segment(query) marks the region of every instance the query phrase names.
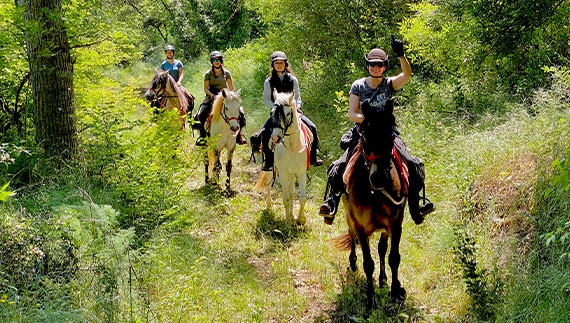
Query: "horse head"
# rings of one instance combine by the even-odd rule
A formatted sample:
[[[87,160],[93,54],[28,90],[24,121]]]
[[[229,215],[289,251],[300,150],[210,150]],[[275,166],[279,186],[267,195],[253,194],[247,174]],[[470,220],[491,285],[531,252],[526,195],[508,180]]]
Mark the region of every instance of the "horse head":
[[[365,164],[369,171],[369,179],[372,190],[377,190],[387,185],[391,179],[390,171],[391,167],[392,150],[394,143],[394,134],[393,129],[395,125],[395,118],[393,114],[393,102],[389,99],[383,107],[379,109],[372,107],[368,101],[364,101],[361,105],[361,109],[364,116],[364,120],[360,127],[360,131],[362,139],[362,149]]]
[[[272,139],[273,143],[279,143],[287,133],[290,127],[295,123],[297,118],[294,93],[278,93],[275,89],[273,94],[274,100],[274,106],[271,112],[271,117],[273,126]]]
[[[156,71],[156,72],[151,82],[151,86],[150,86],[145,94],[146,100],[150,102],[161,96],[164,96],[166,91],[166,87],[168,79],[168,71]]]
[[[229,126],[231,131],[236,135],[240,128],[238,119],[240,112],[240,108],[242,100],[240,96],[241,92],[241,89],[236,92],[228,90],[224,88],[221,93],[216,99],[213,105],[212,114],[212,121],[217,121],[221,117]]]

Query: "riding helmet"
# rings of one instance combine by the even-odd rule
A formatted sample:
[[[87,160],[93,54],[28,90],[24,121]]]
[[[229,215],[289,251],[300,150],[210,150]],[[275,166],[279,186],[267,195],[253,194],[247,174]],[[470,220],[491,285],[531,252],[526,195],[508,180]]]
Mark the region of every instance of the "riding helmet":
[[[223,54],[222,56],[221,52],[217,51],[214,51],[210,53],[210,58],[211,62],[212,62],[214,58],[220,58],[218,59],[222,60],[222,64],[223,62]]]
[[[366,54],[364,56],[366,63],[366,65],[371,62],[385,62],[386,69],[384,70],[388,70],[388,56],[383,50],[378,48],[375,48],[371,50]]]
[[[272,53],[271,57],[271,61],[273,62],[277,60],[282,60],[287,61],[287,57],[284,52],[280,51],[276,51]]]
[[[165,50],[165,52],[171,50],[174,54],[175,50],[175,47],[171,45],[167,45],[165,48],[164,52]]]

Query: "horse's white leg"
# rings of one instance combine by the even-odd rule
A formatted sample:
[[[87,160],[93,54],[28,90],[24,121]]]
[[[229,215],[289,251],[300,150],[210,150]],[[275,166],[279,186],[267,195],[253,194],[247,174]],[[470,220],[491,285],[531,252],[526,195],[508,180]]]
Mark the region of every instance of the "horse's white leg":
[[[283,191],[283,201],[285,209],[286,218],[292,221],[294,220],[293,211],[293,201],[294,183],[295,185],[294,177],[289,175],[281,174],[280,179]]]
[[[232,167],[232,162],[233,154],[235,149],[235,145],[233,148],[229,149],[228,150],[226,168],[227,178],[226,183],[228,191],[230,188],[230,179]]]
[[[266,205],[268,210],[270,210],[272,205],[271,196],[271,184],[273,180],[273,173],[272,171],[269,171],[265,172],[266,181],[265,186],[266,184]]]
[[[304,207],[307,200],[306,185],[307,178],[305,173],[303,172],[304,173],[300,174],[298,179],[300,193],[299,194],[299,199],[300,205],[299,214],[297,219],[297,223],[303,226],[306,222],[306,218],[304,212]]]

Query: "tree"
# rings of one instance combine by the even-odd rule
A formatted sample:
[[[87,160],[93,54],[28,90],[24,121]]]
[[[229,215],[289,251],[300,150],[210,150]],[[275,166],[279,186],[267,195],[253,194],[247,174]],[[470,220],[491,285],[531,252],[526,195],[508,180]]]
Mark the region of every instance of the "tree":
[[[61,0],[18,0],[19,5],[25,9],[27,50],[35,113],[36,142],[42,146],[47,154],[51,156],[59,156],[65,159],[73,157],[77,148],[77,138],[74,88],[73,83],[73,60],[70,53],[70,48],[63,19],[63,13]]]

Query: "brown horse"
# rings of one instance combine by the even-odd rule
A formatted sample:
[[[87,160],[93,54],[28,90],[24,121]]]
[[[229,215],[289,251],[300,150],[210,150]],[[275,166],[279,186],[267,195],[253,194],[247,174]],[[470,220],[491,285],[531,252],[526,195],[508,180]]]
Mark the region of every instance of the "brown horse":
[[[337,247],[350,251],[349,261],[351,271],[357,271],[355,245],[360,242],[363,255],[363,265],[367,280],[367,304],[369,309],[375,306],[375,295],[373,281],[374,263],[370,251],[369,238],[376,230],[381,232],[378,248],[380,260],[380,267],[379,286],[383,287],[387,282],[387,277],[385,271],[385,257],[387,250],[388,240],[391,236],[391,245],[389,257],[389,264],[392,272],[391,289],[391,295],[394,300],[401,301],[405,300],[406,290],[401,286],[398,276],[398,269],[400,262],[399,246],[402,230],[402,224],[406,199],[405,181],[400,178],[393,155],[393,149],[395,137],[393,130],[395,123],[391,102],[383,111],[375,111],[366,102],[361,106],[365,118],[359,129],[361,139],[354,156],[347,165],[344,178],[347,185],[347,194],[343,196],[343,203],[347,211],[347,220],[349,228],[349,233],[334,239]]]
[[[169,75],[168,71],[158,70],[155,74],[151,82],[151,85],[145,94],[145,98],[154,106],[158,106],[163,109],[167,110],[178,109],[180,117],[181,128],[184,128],[184,117],[187,112],[191,112],[194,106],[194,97],[183,87],[177,85],[175,80]]]

